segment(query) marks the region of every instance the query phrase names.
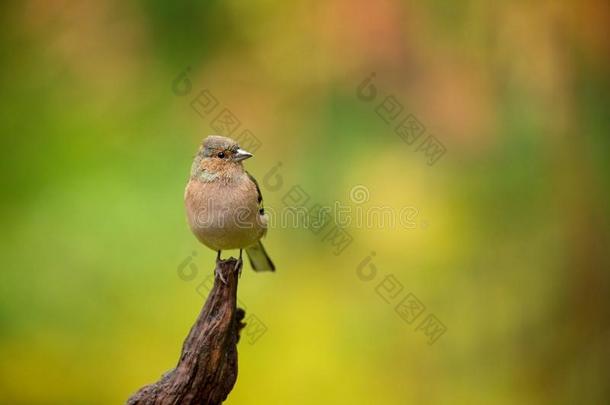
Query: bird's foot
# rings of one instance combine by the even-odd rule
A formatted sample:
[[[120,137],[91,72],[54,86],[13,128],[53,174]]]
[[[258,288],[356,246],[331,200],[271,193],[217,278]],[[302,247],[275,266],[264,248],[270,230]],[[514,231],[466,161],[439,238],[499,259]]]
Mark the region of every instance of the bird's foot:
[[[243,260],[241,258],[237,259],[234,267],[234,271],[238,270],[238,278],[242,277],[241,276],[243,264]]]
[[[223,283],[223,284],[227,285],[227,282],[222,273],[221,268],[220,266],[216,266],[215,272],[215,276],[219,278]]]

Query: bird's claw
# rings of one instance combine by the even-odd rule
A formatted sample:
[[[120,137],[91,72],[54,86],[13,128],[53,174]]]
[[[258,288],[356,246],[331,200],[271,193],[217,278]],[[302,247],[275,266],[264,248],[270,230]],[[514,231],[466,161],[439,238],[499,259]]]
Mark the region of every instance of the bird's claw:
[[[238,278],[242,277],[241,276],[242,270],[243,265],[242,267],[243,262],[241,258],[239,258],[236,262],[234,267],[234,271],[238,270]]]
[[[215,276],[219,278],[226,286],[227,282],[223,275],[222,274],[221,268],[217,266],[215,270]]]

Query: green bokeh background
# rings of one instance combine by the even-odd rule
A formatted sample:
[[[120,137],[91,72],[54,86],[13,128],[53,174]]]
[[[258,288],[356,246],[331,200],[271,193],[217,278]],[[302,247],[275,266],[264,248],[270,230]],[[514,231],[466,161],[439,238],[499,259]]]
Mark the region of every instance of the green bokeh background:
[[[277,191],[262,186],[266,206],[278,213],[291,186],[300,185],[310,196],[310,203],[355,205],[349,193],[356,186],[367,187],[369,200],[360,207],[416,207],[415,228],[347,226],[354,242],[338,256],[329,244],[306,229],[273,227],[264,241],[279,270],[274,274],[254,274],[246,264],[238,296],[268,329],[253,345],[244,339],[239,345],[239,379],[226,404],[602,404],[610,402],[609,147],[609,6],[602,0],[522,2],[295,1],[123,2],[109,0],[48,2],[4,2],[0,16],[1,151],[0,320],[0,404],[122,404],[130,394],[175,366],[183,340],[203,303],[197,287],[211,273],[215,254],[197,243],[186,225],[182,197],[193,153],[211,129],[212,117],[200,117],[189,102],[207,87],[262,143],[246,167],[261,180],[278,161],[284,185]],[[374,110],[390,94],[416,116],[448,149],[436,165],[428,165],[423,153],[404,143]],[[390,274],[405,287],[398,299],[411,291],[427,308],[413,324],[403,322],[375,289]],[[416,325],[432,313],[448,328],[432,346]],[[373,71],[378,98],[367,104],[356,97],[356,87]],[[192,282],[180,279],[176,268],[194,252],[198,275]],[[358,278],[357,265],[374,250],[375,279],[367,282]],[[187,96],[175,95],[171,83],[187,67],[192,90]]]

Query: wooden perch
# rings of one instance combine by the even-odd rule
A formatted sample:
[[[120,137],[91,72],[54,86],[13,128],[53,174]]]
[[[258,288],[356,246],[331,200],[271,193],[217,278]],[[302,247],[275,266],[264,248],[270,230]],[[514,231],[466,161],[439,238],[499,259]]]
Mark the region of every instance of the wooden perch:
[[[236,308],[236,300],[238,277],[242,264],[237,265],[237,259],[218,260],[215,270],[216,274],[214,285],[206,301],[204,306],[183,345],[182,352],[176,368],[164,374],[158,382],[142,388],[129,398],[127,405],[141,404],[181,404],[215,405],[220,404],[227,398],[237,379],[237,345],[240,330],[246,325],[242,322],[245,314],[242,308]],[[225,280],[226,284],[220,279],[219,275]]]

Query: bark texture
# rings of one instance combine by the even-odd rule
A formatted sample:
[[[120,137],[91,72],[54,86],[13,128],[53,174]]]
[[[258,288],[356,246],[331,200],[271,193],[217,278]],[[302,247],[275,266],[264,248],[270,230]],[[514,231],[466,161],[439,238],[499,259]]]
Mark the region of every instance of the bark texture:
[[[217,262],[215,271],[216,275],[213,287],[196,321],[184,342],[180,358],[176,367],[162,376],[158,382],[143,387],[128,399],[127,404],[131,405],[154,404],[164,405],[169,404],[196,404],[215,405],[220,404],[227,398],[237,379],[237,345],[240,331],[245,325],[242,321],[245,315],[244,311],[236,306],[237,287],[241,263],[238,265],[236,259],[231,258]]]

